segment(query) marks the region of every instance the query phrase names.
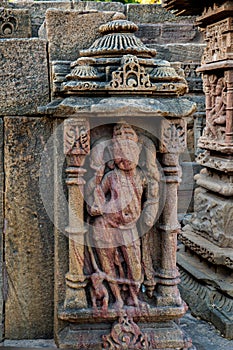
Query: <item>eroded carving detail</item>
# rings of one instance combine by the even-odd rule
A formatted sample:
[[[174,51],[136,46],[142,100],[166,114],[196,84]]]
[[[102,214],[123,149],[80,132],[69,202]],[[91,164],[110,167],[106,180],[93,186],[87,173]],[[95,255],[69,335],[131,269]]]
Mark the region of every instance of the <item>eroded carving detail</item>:
[[[90,152],[90,142],[89,125],[87,121],[78,121],[75,119],[70,118],[65,120],[64,127],[64,154],[69,157],[71,164],[69,165],[81,166],[84,160],[86,155]]]
[[[181,270],[182,288],[191,292],[191,299],[193,294],[205,302],[208,309],[215,309],[217,310],[227,317],[227,319],[232,318],[233,306],[233,302],[232,298],[226,296],[220,293],[216,290],[211,288],[212,289],[208,289],[201,284],[197,282],[197,280],[193,277],[183,270]]]
[[[226,83],[224,77],[217,78],[215,75],[209,77],[211,89],[210,91],[211,101],[211,108],[208,112],[208,117],[206,123],[206,128],[204,132],[204,136],[209,137],[213,137],[224,141],[225,136],[226,124],[226,114],[227,96]]]
[[[185,130],[186,126],[184,120],[175,121],[171,121],[165,120],[167,121],[162,121],[162,125],[161,142],[160,151],[163,153],[179,153],[183,151],[185,149],[186,145],[186,132]]]
[[[232,222],[231,218],[233,213],[232,207],[233,203],[230,199],[224,201],[220,197],[216,197],[212,194],[201,188],[197,188],[195,192],[195,199],[194,214],[192,215],[191,224],[194,229],[199,231],[202,236],[207,238],[214,243],[222,247],[233,247],[233,241],[231,237],[232,227]]]
[[[207,44],[202,59],[202,64],[220,60],[232,58],[232,52],[233,50],[231,38],[231,32],[233,27],[232,24],[232,18],[226,18],[226,19],[208,26],[207,27],[204,33],[204,38]]]
[[[205,188],[214,192],[217,192],[227,197],[229,197],[233,196],[233,177],[231,174],[230,176],[222,173],[215,173],[214,171],[205,168],[201,170],[200,174],[195,175],[195,181],[196,179],[198,185],[200,185]]]
[[[233,171],[233,161],[230,159],[221,158],[216,156],[211,156],[209,151],[204,151],[204,152],[199,154],[197,158],[196,158],[198,163],[204,166],[214,169],[224,172],[228,173]],[[217,149],[217,145],[216,143],[216,147]],[[208,147],[208,142],[207,145]]]
[[[214,264],[218,263],[214,254],[214,253],[209,250],[205,247],[202,246],[201,243],[194,242],[190,239],[184,234],[181,233],[179,236],[179,240],[187,247],[192,251],[196,253],[201,256],[208,261]],[[187,230],[188,232],[188,228],[187,226]]]
[[[149,76],[145,71],[144,67],[140,66],[139,61],[137,57],[132,55],[125,55],[122,59],[121,66],[118,70],[112,73],[112,80],[109,86],[117,90],[134,89],[138,88],[145,89],[151,89],[151,84]]]
[[[0,36],[5,37],[10,37],[17,29],[18,25],[18,21],[16,17],[14,16],[13,12],[9,9],[0,9]]]
[[[111,331],[109,335],[102,336],[103,342],[103,349],[114,350],[140,349],[149,350],[149,344],[148,335],[142,333],[140,329],[136,323],[134,323],[132,319],[126,316],[124,317],[120,317],[118,321],[113,326]]]

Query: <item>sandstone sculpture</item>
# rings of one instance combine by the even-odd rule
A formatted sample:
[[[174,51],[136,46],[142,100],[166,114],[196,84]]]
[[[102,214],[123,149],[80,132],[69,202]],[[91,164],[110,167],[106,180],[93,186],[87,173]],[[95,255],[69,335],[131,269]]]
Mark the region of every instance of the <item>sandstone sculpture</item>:
[[[45,113],[64,118],[64,151],[67,161],[67,181],[69,196],[69,221],[66,232],[69,237],[69,271],[66,275],[66,293],[58,308],[59,328],[57,338],[59,345],[79,349],[90,347],[97,349],[193,349],[191,342],[173,321],[185,314],[186,308],[178,292],[179,274],[176,264],[176,237],[180,227],[177,218],[177,190],[180,180],[179,154],[186,146],[186,130],[185,117],[195,112],[195,104],[178,96],[187,92],[187,84],[183,76],[169,62],[155,59],[156,51],[146,47],[133,35],[138,26],[124,19],[123,14],[117,14],[112,21],[100,26],[101,37],[88,49],[82,50],[78,59],[71,63],[71,70],[56,88],[57,99],[42,109]]]

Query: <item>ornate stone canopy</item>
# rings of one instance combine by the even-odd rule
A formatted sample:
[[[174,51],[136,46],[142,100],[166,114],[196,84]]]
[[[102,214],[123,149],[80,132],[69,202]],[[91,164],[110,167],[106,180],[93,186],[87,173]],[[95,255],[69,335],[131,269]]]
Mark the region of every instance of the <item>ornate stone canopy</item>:
[[[74,113],[83,111],[87,112],[91,110],[100,111],[96,104],[100,104],[104,106],[104,112],[108,111],[106,105],[111,97],[116,101],[119,95],[130,96],[130,100],[134,106],[138,107],[141,103],[146,109],[148,113],[153,113],[156,111],[161,115],[185,115],[193,112],[193,105],[190,101],[177,99],[175,105],[171,106],[168,101],[164,104],[163,98],[179,96],[185,94],[189,89],[182,70],[175,64],[169,63],[168,61],[156,59],[156,50],[147,48],[134,33],[138,29],[137,25],[132,22],[125,20],[123,14],[116,14],[111,22],[101,25],[99,29],[102,36],[93,43],[90,48],[81,51],[78,59],[70,64],[70,72],[67,74],[60,72],[59,82],[56,93],[56,98],[49,105],[39,108],[41,112],[60,115],[67,112]],[[118,100],[116,106],[124,107],[125,99]],[[145,96],[157,97],[149,102],[144,100]],[[111,106],[114,107],[111,99]],[[59,66],[59,61],[55,64]],[[136,94],[138,97],[135,101]],[[103,99],[108,96],[107,100]],[[85,95],[85,103],[83,98]]]

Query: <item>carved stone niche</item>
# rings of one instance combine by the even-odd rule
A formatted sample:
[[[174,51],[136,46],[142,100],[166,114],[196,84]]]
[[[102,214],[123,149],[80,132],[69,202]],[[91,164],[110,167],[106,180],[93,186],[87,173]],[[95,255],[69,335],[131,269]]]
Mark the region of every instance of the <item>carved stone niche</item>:
[[[0,7],[0,39],[13,38],[27,38],[31,37],[31,25],[30,14],[29,16],[28,10],[22,9],[16,9],[10,8]]]
[[[146,47],[134,36],[137,26],[133,23],[125,20],[123,15],[117,15],[112,21],[100,27],[101,36],[90,48],[80,52],[80,57],[70,65],[70,71],[56,89],[58,98],[40,110],[57,118],[63,118],[64,152],[67,164],[68,208],[69,215],[65,234],[69,237],[69,250],[65,251],[60,245],[61,235],[57,233],[56,248],[56,267],[55,336],[59,347],[78,349],[194,349],[190,340],[183,333],[175,321],[185,314],[187,307],[180,297],[178,286],[180,279],[176,263],[177,235],[180,229],[177,217],[177,191],[181,178],[179,155],[186,146],[186,118],[195,111],[195,104],[179,96],[187,91],[187,83],[168,62],[154,59],[156,52]],[[64,277],[61,261],[65,254],[69,255],[69,266]],[[62,216],[60,211],[58,222]]]
[[[197,162],[204,167],[199,174],[195,176],[198,187],[195,192],[194,201],[194,213],[179,237],[184,246],[180,250],[178,257],[179,264],[182,268],[182,281],[181,286],[182,294],[194,313],[214,323],[226,337],[233,339],[233,280],[232,276],[233,260],[233,157],[233,62],[232,58],[233,46],[233,6],[232,1],[226,1],[225,3],[206,9],[198,20],[198,24],[203,29],[207,45],[202,60],[202,66],[197,70],[203,74],[203,81],[206,100],[206,126],[198,144],[202,151],[197,158]]]

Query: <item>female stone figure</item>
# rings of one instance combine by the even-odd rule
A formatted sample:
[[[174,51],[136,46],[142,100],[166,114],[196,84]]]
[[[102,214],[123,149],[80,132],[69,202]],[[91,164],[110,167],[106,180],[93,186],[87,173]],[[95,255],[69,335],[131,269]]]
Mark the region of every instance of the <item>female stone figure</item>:
[[[108,283],[112,293],[115,299],[114,308],[119,309],[123,307],[125,303],[130,306],[139,306],[141,303],[138,297],[141,284],[143,280],[140,236],[148,231],[153,226],[158,210],[158,171],[156,166],[155,159],[149,159],[153,166],[148,166],[149,174],[145,174],[138,166],[141,147],[136,133],[131,126],[125,123],[119,123],[113,128],[112,147],[113,162],[111,162],[111,170],[105,173],[104,172],[105,165],[96,167],[96,176],[89,181],[87,188],[88,204],[88,212],[91,217],[93,227],[91,239],[92,244],[95,248],[98,260],[98,264],[94,262],[96,271],[100,273]],[[127,295],[124,299],[122,292],[125,288],[127,291]],[[140,226],[145,232],[139,232],[139,217],[141,222]],[[93,260],[94,258],[93,252],[91,252]]]
[[[217,83],[213,93],[214,99],[214,103],[211,110],[210,111],[209,116],[209,120],[207,124],[207,132],[208,134],[209,129],[216,138],[219,127],[220,125],[220,129],[221,131],[224,127],[226,123],[226,83],[224,77],[222,77],[217,80]]]

